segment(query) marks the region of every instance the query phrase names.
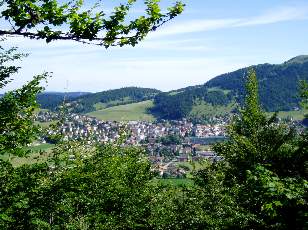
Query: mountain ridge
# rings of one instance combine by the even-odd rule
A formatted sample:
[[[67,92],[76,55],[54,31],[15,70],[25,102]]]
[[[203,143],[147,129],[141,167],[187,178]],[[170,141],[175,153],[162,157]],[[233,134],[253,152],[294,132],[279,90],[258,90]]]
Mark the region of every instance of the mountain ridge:
[[[164,93],[157,95],[154,100],[154,106],[152,110],[159,118],[170,119],[181,119],[189,116],[197,99],[202,100],[209,104],[221,106],[236,101],[239,105],[243,105],[244,99],[246,93],[245,86],[246,79],[249,68],[254,68],[258,77],[259,87],[259,94],[262,107],[266,111],[287,111],[299,107],[298,86],[300,80],[304,80],[308,81],[308,55],[301,55],[290,59],[284,63],[278,64],[267,64],[269,63],[255,65],[220,75],[208,81],[202,85],[186,87],[177,92],[172,94]]]
[[[136,87],[126,87],[78,96],[68,100],[72,112],[87,113],[104,109],[109,107],[134,103],[153,99],[154,105],[149,111],[158,118],[167,119],[178,119],[190,117],[195,106],[209,104],[211,108],[214,106],[225,106],[230,107],[230,103],[243,105],[245,94],[245,83],[248,69],[252,67],[256,71],[259,83],[259,94],[262,107],[267,111],[287,111],[299,107],[298,84],[299,80],[308,80],[308,55],[299,55],[288,60],[280,64],[259,64],[239,69],[235,71],[219,75],[201,85],[189,86],[184,88],[163,92],[156,89]],[[201,107],[208,108],[209,106],[202,106]]]
[[[308,55],[299,55],[297,56],[292,58],[285,62],[283,63],[286,64],[296,63],[301,64],[307,62],[308,62]]]

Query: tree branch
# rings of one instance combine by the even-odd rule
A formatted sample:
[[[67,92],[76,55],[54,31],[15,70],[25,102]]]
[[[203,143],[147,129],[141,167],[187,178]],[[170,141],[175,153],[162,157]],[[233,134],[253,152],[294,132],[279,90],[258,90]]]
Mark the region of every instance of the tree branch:
[[[74,35],[69,33],[60,35],[55,35],[49,37],[53,40],[72,40],[78,42],[80,42],[86,44],[90,44],[99,46],[103,46],[104,42],[120,40],[125,39],[134,39],[138,40],[143,38],[143,36],[139,35],[141,34],[137,32],[135,35],[129,36],[125,36],[115,37],[111,39],[103,37],[95,37],[90,39],[86,38],[78,37]],[[47,39],[48,37],[49,36],[43,37],[37,32],[29,32],[27,31],[23,32],[21,27],[21,29],[15,30],[14,31],[10,30],[11,31],[5,30],[0,30],[0,37],[8,35],[9,36],[20,36],[32,39]],[[161,27],[161,26],[173,19],[170,18],[162,22],[158,25],[152,27],[149,31],[150,32],[157,30],[157,28]],[[110,46],[117,46],[117,44],[114,44]],[[100,43],[95,43],[95,42],[99,42]]]

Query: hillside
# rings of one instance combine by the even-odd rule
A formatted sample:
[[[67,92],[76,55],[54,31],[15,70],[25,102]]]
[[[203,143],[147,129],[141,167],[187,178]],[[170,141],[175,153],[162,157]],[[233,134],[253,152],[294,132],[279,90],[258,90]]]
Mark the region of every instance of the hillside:
[[[233,101],[241,105],[243,101],[245,93],[245,81],[249,67],[235,71],[218,76],[209,81],[203,85],[189,87],[167,93],[162,93],[156,96],[154,100],[154,106],[151,111],[159,118],[172,119],[177,119],[192,116],[200,105],[205,104],[205,107],[212,106],[217,107],[226,106],[230,107]],[[263,64],[252,66],[255,70],[257,74],[259,83],[259,93],[261,102],[263,109],[270,112],[275,111],[289,111],[299,106],[298,89],[299,80],[308,80],[308,56],[303,55],[291,59],[281,64],[276,65],[270,64]]]
[[[43,109],[55,110],[60,104],[64,102],[64,100],[73,100],[76,98],[81,96],[91,94],[87,92],[66,92],[68,93],[60,92],[44,92],[37,95],[37,102],[41,105],[39,106]]]
[[[88,92],[44,92],[39,94],[38,94],[36,100],[37,98],[38,105],[39,103],[41,109],[55,110],[58,106],[64,102],[64,100],[68,101],[69,100],[73,100],[81,96],[91,94]],[[0,99],[3,95],[5,94],[0,94]]]
[[[129,87],[95,93],[85,93],[81,92],[69,93],[47,92],[38,95],[37,99],[43,109],[49,109],[53,110],[65,100],[66,100],[71,111],[78,113],[87,113],[105,120],[113,119],[118,120],[127,120],[129,116],[133,120],[140,118],[152,120],[153,116],[164,119],[179,119],[183,118],[202,119],[213,116],[220,115],[224,115],[236,110],[237,105],[242,105],[245,93],[245,84],[246,74],[249,67],[232,72],[220,75],[202,85],[192,86],[168,92],[162,92],[158,90],[147,88]],[[258,77],[260,98],[263,109],[269,112],[278,111],[291,111],[299,106],[298,89],[298,82],[303,79],[308,80],[308,55],[302,55],[291,59],[281,64],[276,65],[270,64],[263,64],[252,66],[256,71]],[[145,101],[146,108],[140,107],[138,103]],[[153,100],[151,106],[147,101]],[[135,113],[131,110],[138,108]],[[128,105],[127,107],[119,105]],[[148,115],[149,111],[152,115]]]
[[[298,88],[299,80],[308,80],[308,56],[302,56],[293,58],[282,64],[277,65],[265,64],[253,66],[257,73],[259,84],[259,91],[261,103],[264,109],[268,111],[291,110],[295,107],[298,107],[299,98],[298,97]],[[207,82],[204,86],[208,88],[214,87],[218,87],[224,90],[231,90],[234,96],[238,95],[238,100],[241,104],[245,92],[245,74],[248,68],[244,68],[237,71],[219,76]]]
[[[146,100],[148,101],[145,101],[123,105],[115,106],[108,108],[103,109],[88,113],[87,115],[103,120],[122,121],[140,120],[141,121],[152,121],[156,119],[152,116],[152,115],[148,113],[148,109],[152,107],[154,103],[150,100]]]
[[[129,87],[124,88],[116,89],[85,95],[74,99],[70,101],[70,105],[71,111],[78,113],[87,113],[115,106],[122,105],[139,102],[148,100],[152,99],[159,93],[161,93],[161,91],[154,89],[147,88]]]
[[[236,104],[235,102],[231,102],[227,105],[213,105],[204,101],[198,101],[197,99],[192,107],[192,109],[189,114],[188,117],[189,118],[196,121],[200,121],[211,120],[209,119],[215,116],[224,116],[233,112],[236,108]]]

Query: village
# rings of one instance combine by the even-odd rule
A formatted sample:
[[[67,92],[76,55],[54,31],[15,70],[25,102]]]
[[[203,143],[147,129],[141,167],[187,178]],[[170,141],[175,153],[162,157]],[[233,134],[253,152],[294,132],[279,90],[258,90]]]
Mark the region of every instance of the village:
[[[184,177],[187,173],[187,167],[179,167],[194,162],[200,162],[206,159],[213,161],[218,161],[222,159],[211,148],[214,143],[227,139],[226,128],[230,120],[225,117],[216,117],[211,124],[200,124],[191,122],[185,119],[169,121],[163,120],[155,122],[141,121],[117,122],[119,121],[103,121],[91,116],[72,113],[68,112],[65,116],[49,111],[41,111],[36,116],[36,121],[42,123],[49,123],[62,120],[56,128],[48,128],[46,131],[46,136],[41,137],[40,143],[45,143],[49,141],[47,137],[60,135],[65,140],[83,141],[89,145],[97,143],[117,143],[123,146],[139,146],[144,148],[153,167],[161,177],[175,178]],[[292,120],[288,124],[298,128],[299,133],[302,129],[301,124]]]
[[[64,120],[57,128],[48,128],[47,131],[48,136],[57,135],[61,135],[64,140],[82,140],[90,145],[96,143],[113,143],[118,142],[121,138],[121,145],[126,146],[143,146],[148,154],[149,159],[160,176],[179,177],[183,177],[186,173],[184,169],[177,167],[179,164],[187,162],[197,162],[204,159],[208,159],[213,161],[221,159],[211,149],[211,144],[215,142],[226,138],[226,130],[227,120],[217,120],[216,124],[207,125],[195,124],[186,120],[153,122],[139,121],[120,122],[114,121],[102,121],[89,116],[72,113],[67,113]],[[37,121],[43,123],[60,120],[60,115],[52,112],[39,112],[36,117]],[[47,137],[42,137],[41,142],[44,143],[48,142]]]

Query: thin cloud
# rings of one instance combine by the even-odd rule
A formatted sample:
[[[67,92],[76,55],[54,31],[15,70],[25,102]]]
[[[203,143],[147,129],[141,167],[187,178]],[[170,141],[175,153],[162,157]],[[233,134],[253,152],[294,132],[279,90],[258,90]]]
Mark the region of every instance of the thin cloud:
[[[306,7],[301,8],[297,7],[280,7],[282,8],[277,8],[264,13],[264,14],[255,17],[243,18],[234,18],[216,19],[196,20],[192,20],[184,22],[180,24],[179,23],[164,27],[164,28],[153,33],[148,37],[152,38],[158,38],[166,36],[177,35],[189,33],[203,32],[208,31],[221,29],[228,28],[243,27],[272,24],[289,21],[304,20],[308,19],[308,8]]]
[[[257,17],[251,18],[249,20],[241,22],[234,26],[236,26],[240,27],[247,26],[261,25],[277,23],[281,22],[299,20],[303,20],[307,19],[308,13],[308,9],[306,8],[300,9],[296,7],[284,7],[282,8],[278,8],[274,10],[269,11],[262,15]]]
[[[213,20],[192,20],[185,22],[180,23],[181,22],[177,22],[178,24],[169,26],[163,28],[163,29],[159,30],[154,33],[150,34],[149,38],[157,38],[171,35],[175,35],[189,33],[200,32],[219,29],[223,28],[230,27],[239,22],[241,21],[237,19],[215,19]]]

